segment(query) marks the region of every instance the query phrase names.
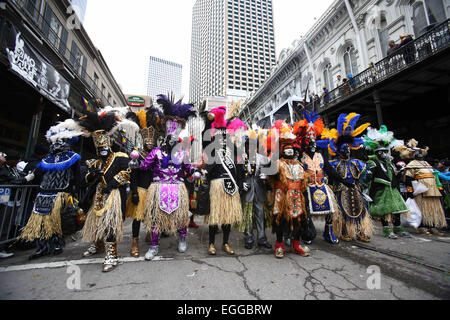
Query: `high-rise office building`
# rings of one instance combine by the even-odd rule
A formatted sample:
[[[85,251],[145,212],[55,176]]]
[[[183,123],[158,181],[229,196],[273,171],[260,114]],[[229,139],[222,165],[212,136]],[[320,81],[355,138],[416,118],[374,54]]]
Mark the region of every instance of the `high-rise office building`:
[[[262,83],[270,74],[272,67],[276,64],[275,53],[272,0],[197,0],[193,8],[192,27],[191,71],[190,86],[190,102],[199,103],[209,96],[237,96],[257,90]]]
[[[180,99],[182,92],[181,93],[182,85],[182,65],[151,56],[149,60],[148,72],[147,79],[147,94],[155,101],[157,95],[162,94],[166,95],[169,93],[173,92],[175,99]]]
[[[87,0],[70,0],[71,5],[74,7],[77,14],[81,22],[84,23],[85,16],[86,12],[87,4]]]

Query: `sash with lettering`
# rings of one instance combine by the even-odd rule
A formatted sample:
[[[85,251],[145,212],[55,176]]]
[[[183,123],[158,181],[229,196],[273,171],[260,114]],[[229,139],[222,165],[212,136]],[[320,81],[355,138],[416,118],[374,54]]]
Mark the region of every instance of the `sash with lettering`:
[[[225,154],[221,152],[219,152],[219,156],[223,167],[227,173],[229,177],[230,178],[227,178],[223,179],[223,185],[225,192],[231,196],[232,196],[238,191],[238,187],[233,176],[231,172],[236,172],[235,164],[234,163],[229,155],[224,152]]]

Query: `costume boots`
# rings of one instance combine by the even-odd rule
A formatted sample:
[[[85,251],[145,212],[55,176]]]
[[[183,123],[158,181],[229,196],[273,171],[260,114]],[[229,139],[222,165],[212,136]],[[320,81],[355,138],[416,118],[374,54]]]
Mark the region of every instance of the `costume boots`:
[[[325,228],[324,231],[323,236],[326,241],[330,243],[335,244],[339,243],[339,241],[333,232],[333,225],[331,224],[325,224]]]
[[[298,240],[293,240],[293,249],[294,253],[298,254],[305,257],[310,255],[310,254],[304,251],[300,244],[300,241]]]
[[[103,264],[103,272],[109,272],[113,270],[117,265],[118,263],[117,246],[117,242],[106,242],[105,246],[105,250],[106,254]]]
[[[131,248],[130,253],[132,257],[139,257],[139,239],[140,238],[136,237],[132,239],[132,244]]]
[[[283,242],[276,242],[275,247],[275,257],[280,259],[284,257],[285,255],[285,246]]]

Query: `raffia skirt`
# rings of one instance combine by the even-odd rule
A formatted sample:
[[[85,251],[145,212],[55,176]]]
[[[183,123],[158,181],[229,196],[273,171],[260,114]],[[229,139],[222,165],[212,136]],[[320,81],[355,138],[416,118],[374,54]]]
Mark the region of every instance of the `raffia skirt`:
[[[232,196],[225,192],[223,185],[223,179],[216,179],[211,181],[210,192],[210,214],[205,216],[204,223],[211,225],[221,225],[225,224],[238,225],[242,220],[243,215],[240,197],[239,192],[237,192]]]
[[[68,193],[59,192],[50,212],[46,215],[42,215],[37,213],[33,211],[26,225],[23,229],[19,239],[31,242],[36,239],[45,240],[49,239],[56,234],[62,237],[61,220],[61,211],[67,202]]]
[[[84,242],[95,242],[105,240],[113,235],[118,243],[122,240],[123,232],[122,205],[120,193],[118,189],[113,189],[107,199],[105,205],[100,214],[96,214],[94,210],[94,203],[88,211],[85,224],[82,231],[82,238]]]
[[[414,199],[416,202],[422,213],[422,223],[424,226],[442,228],[446,228],[447,224],[444,211],[439,197],[424,197],[423,194],[418,194]]]
[[[153,232],[166,232],[170,234],[176,234],[177,230],[188,226],[189,222],[189,198],[186,186],[182,183],[179,184],[178,194],[179,198],[179,206],[175,211],[169,214],[160,209],[160,196],[161,194],[160,189],[161,183],[152,183],[147,192],[144,210],[144,221],[147,227],[148,231],[152,232],[152,227],[154,228]]]
[[[139,201],[138,205],[135,205],[131,200],[131,193],[127,200],[126,205],[126,218],[130,218],[141,221],[144,221],[144,213],[145,205],[147,194],[147,189],[139,187],[138,186],[137,190],[139,197]]]

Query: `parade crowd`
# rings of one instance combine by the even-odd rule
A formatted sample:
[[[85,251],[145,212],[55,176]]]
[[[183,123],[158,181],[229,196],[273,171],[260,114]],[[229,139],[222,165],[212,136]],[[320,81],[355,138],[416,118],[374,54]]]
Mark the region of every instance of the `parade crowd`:
[[[440,235],[447,226],[445,214],[448,198],[441,182],[450,180],[450,172],[435,170],[425,159],[429,148],[420,148],[417,140],[400,141],[384,126],[373,128],[370,123],[358,124],[361,115],[354,113],[339,115],[336,128],[326,128],[320,115],[312,111],[302,110],[300,121],[292,125],[278,119],[268,131],[255,126],[249,127],[236,117],[226,119],[227,107],[221,107],[199,114],[193,106],[159,95],[157,105],[138,112],[122,112],[113,109],[91,112],[78,119],[69,119],[50,128],[45,136],[50,146],[49,153],[25,172],[24,183],[31,181],[39,174],[40,188],[34,200],[31,214],[18,240],[36,243],[36,250],[29,259],[62,252],[69,217],[83,220],[82,240],[91,244],[83,255],[87,257],[104,252],[103,272],[112,271],[118,264],[117,244],[122,241],[124,220],[133,218],[130,256],[139,257],[139,238],[141,226],[145,226],[150,245],[144,259],[150,261],[158,255],[162,235],[177,235],[178,251],[184,254],[188,249],[187,227],[198,227],[193,220],[193,215],[202,216],[209,229],[208,255],[216,255],[216,235],[222,227],[222,251],[232,256],[235,252],[228,243],[232,228],[241,232],[245,240],[245,248],[251,249],[256,245],[273,251],[276,258],[284,258],[289,244],[292,253],[307,257],[312,253],[308,247],[316,237],[315,223],[325,221],[323,238],[331,244],[355,240],[370,242],[376,223],[381,223],[384,236],[391,239],[412,236],[403,226],[413,226],[419,233]],[[202,116],[204,124],[201,160],[191,161],[191,139],[183,140],[179,136],[189,119]],[[111,140],[119,130],[137,133],[139,142],[131,153],[113,152]],[[97,154],[94,159],[84,159],[70,148],[81,137],[91,137]],[[266,228],[276,234],[275,246],[267,241]],[[73,215],[67,215],[68,209],[79,208]],[[84,197],[76,199],[82,189]]]

